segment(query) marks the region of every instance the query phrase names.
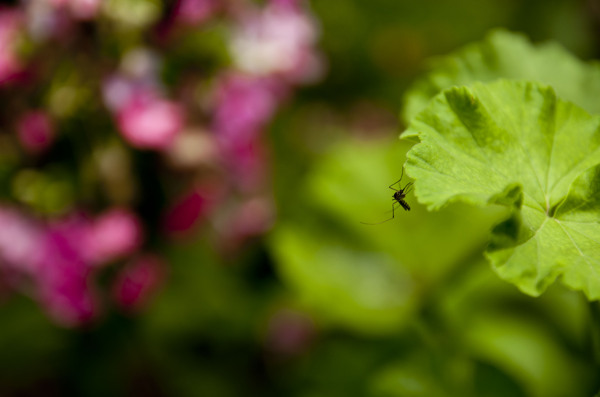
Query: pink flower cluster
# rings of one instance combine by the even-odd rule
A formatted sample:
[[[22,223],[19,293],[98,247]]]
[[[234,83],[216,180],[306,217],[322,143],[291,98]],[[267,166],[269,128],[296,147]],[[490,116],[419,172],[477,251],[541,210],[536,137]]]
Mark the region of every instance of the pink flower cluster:
[[[118,260],[129,259],[129,263],[114,282],[116,303],[126,309],[135,308],[160,283],[163,265],[161,260],[149,254],[138,255],[142,241],[142,227],[137,217],[127,209],[112,209],[93,219],[82,214],[72,214],[64,218],[45,221],[28,216],[12,207],[1,206],[0,214],[0,271],[13,289],[19,289],[37,299],[55,321],[66,326],[76,326],[88,323],[98,316],[101,310],[100,299],[94,283],[95,278],[105,265]],[[137,285],[136,294],[121,292],[133,282]]]
[[[271,0],[266,2],[211,0],[179,0],[168,6],[162,16],[128,25],[120,3],[97,0],[30,0],[9,10],[0,8],[0,94],[15,97],[10,109],[0,109],[0,116],[17,119],[8,126],[14,133],[9,139],[23,165],[42,177],[74,166],[84,171],[73,177],[85,188],[68,189],[67,216],[58,217],[54,212],[33,216],[27,205],[44,212],[46,207],[33,205],[27,189],[16,191],[11,199],[22,204],[21,208],[0,203],[0,284],[33,297],[56,322],[68,326],[84,325],[98,317],[109,298],[126,311],[140,308],[164,278],[165,268],[159,256],[143,252],[143,235],[182,237],[192,233],[199,224],[210,222],[219,248],[224,252],[232,252],[250,238],[266,232],[274,222],[274,210],[269,174],[269,152],[263,131],[297,86],[316,79],[324,68],[316,49],[318,26],[299,0]],[[180,76],[171,77],[168,85],[161,77],[171,55],[178,65],[189,59],[171,51],[181,37],[191,33],[192,41],[198,40],[196,28],[214,22],[219,24],[229,55],[217,69],[185,65]],[[150,160],[166,202],[159,208],[160,230],[143,230],[136,213],[123,208],[147,200],[136,174],[136,155]],[[109,202],[107,210],[95,217],[79,211],[80,191],[104,193],[99,202]],[[122,262],[108,292],[97,285],[98,277],[113,262]],[[122,34],[105,28],[121,24],[129,35],[125,46],[116,45]],[[63,149],[74,148],[83,152],[66,161]],[[73,128],[72,119],[82,114],[81,129]],[[140,150],[157,152],[146,157]],[[110,53],[127,47],[123,53]]]
[[[265,174],[265,159],[261,134],[280,106],[289,96],[295,85],[317,79],[323,71],[323,62],[315,50],[318,29],[315,22],[296,0],[273,0],[261,9],[246,9],[239,17],[240,21],[231,38],[230,47],[234,63],[234,69],[220,76],[217,83],[214,107],[213,128],[223,151],[223,156],[241,187],[260,183]]]
[[[296,0],[273,0],[261,8],[248,5],[230,11],[235,24],[229,42],[233,63],[230,69],[224,70],[215,78],[213,92],[208,92],[205,100],[208,105],[203,108],[208,125],[199,128],[211,132],[218,151],[217,158],[210,161],[228,172],[222,184],[230,184],[250,196],[246,202],[267,201],[253,196],[262,195],[268,180],[268,154],[263,141],[262,133],[281,105],[289,96],[296,85],[316,79],[323,71],[323,62],[315,50],[318,30],[315,22]],[[183,132],[187,129],[197,129],[198,125],[186,125],[183,107],[178,100],[165,99],[158,76],[159,58],[147,55],[140,57],[126,56],[122,63],[121,70],[106,80],[103,86],[104,102],[113,114],[120,132],[127,142],[137,148],[158,150],[170,154],[173,163],[180,164],[184,162],[176,158],[179,151],[172,148],[192,136]],[[205,22],[215,15],[216,10],[224,10],[223,3],[216,0],[183,0],[176,2],[175,19],[190,24]],[[168,231],[178,233],[192,228],[198,217],[192,203],[199,203],[197,192],[192,192],[186,199],[186,204],[176,211],[172,210],[165,224]],[[272,214],[267,211],[260,211],[250,220],[253,226],[239,224],[249,217],[237,217],[223,229],[245,231],[250,235],[259,234],[271,225]],[[183,212],[189,215],[190,221],[181,221]],[[244,238],[240,235],[231,238],[238,241]],[[197,157],[204,155],[200,148]],[[264,225],[262,230],[255,225]]]

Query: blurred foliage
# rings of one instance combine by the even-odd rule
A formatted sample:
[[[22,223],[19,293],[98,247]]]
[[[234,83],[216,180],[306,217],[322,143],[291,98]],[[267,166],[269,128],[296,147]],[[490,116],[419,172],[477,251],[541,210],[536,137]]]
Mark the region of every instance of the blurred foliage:
[[[322,44],[329,67],[325,80],[304,90],[280,113],[269,134],[278,221],[270,234],[247,245],[233,256],[221,255],[206,227],[184,242],[155,240],[156,249],[167,256],[171,268],[165,287],[141,314],[127,316],[108,309],[103,322],[88,329],[64,330],[52,325],[28,298],[0,295],[0,395],[171,396],[423,397],[452,396],[494,397],[509,396],[537,397],[592,396],[600,387],[600,309],[597,302],[588,303],[580,294],[553,285],[541,298],[528,297],[498,278],[482,258],[491,226],[506,215],[502,208],[479,209],[455,203],[438,212],[428,212],[409,193],[410,213],[396,208],[394,220],[373,227],[359,223],[388,219],[392,192],[387,187],[399,178],[409,143],[397,141],[397,115],[403,93],[424,67],[425,60],[481,39],[491,28],[500,27],[523,32],[536,41],[554,39],[584,58],[600,53],[588,2],[565,0],[502,0],[346,1],[313,0],[312,7],[321,24]],[[27,201],[28,189],[42,189],[50,196],[34,204],[43,212],[58,212],[74,190],[86,191],[87,170],[79,168],[77,181],[64,177],[60,168],[44,176],[26,172],[18,177],[34,179],[34,184],[6,186],[4,182],[15,170],[12,152],[0,141],[0,197],[12,192]],[[84,120],[108,152],[120,145],[103,139],[105,122],[86,107],[87,89],[69,90],[85,81],[98,81],[85,70],[70,70],[67,62],[48,78],[63,87],[39,96],[49,104],[69,102],[62,108]],[[223,50],[211,31],[200,30],[167,51],[163,77],[169,84],[181,78],[190,62],[205,70],[218,69]],[[102,51],[117,53],[137,42],[145,27],[159,17],[163,5],[157,1],[109,0],[110,15],[129,22]],[[141,209],[154,226],[164,189],[156,180],[156,170],[146,166],[148,152],[131,161],[142,176],[142,196],[152,198]],[[43,57],[59,63],[69,56]],[[85,158],[91,155],[84,146],[78,153]],[[281,326],[275,320],[290,312]]]
[[[323,25],[322,46],[329,56],[330,72],[326,82],[314,88],[318,97],[342,107],[358,99],[374,101],[384,108],[395,113],[399,107],[399,95],[421,71],[427,58],[454,51],[457,47],[482,38],[490,29],[499,27],[522,32],[536,41],[556,39],[581,56],[588,57],[597,52],[594,47],[598,39],[591,34],[594,14],[587,9],[592,7],[582,0],[573,1],[555,0],[548,1],[496,0],[475,1],[471,0],[427,0],[419,2],[388,0],[377,0],[369,2],[347,1],[333,6],[328,0],[316,0],[312,4]]]
[[[402,160],[408,147],[407,143],[391,146],[387,143],[349,142],[338,148],[334,148],[315,165],[305,184],[296,186],[297,211],[302,211],[302,215],[283,219],[273,234],[272,245],[284,279],[297,289],[308,305],[325,312],[328,320],[350,325],[368,332],[396,332],[411,316],[418,304],[419,297],[438,287],[445,276],[471,256],[479,253],[486,240],[486,232],[498,218],[498,213],[461,206],[454,206],[443,211],[430,213],[417,203],[411,203],[413,211],[406,213],[399,207],[395,210],[395,216],[402,219],[401,223],[392,222],[371,226],[360,223],[373,218],[389,218],[392,214],[385,211],[390,208],[391,189],[387,201],[379,188],[396,180],[401,173],[401,169],[394,169]]]
[[[459,51],[430,63],[431,71],[417,81],[405,95],[405,103],[403,109],[403,118],[407,122],[426,106],[430,99],[441,91],[452,86],[465,85],[475,82],[485,82],[499,79],[532,80],[551,85],[561,98],[572,102],[592,113],[598,112],[599,106],[596,93],[600,82],[600,64],[596,61],[585,64],[554,42],[549,42],[539,46],[533,46],[526,38],[516,34],[500,30],[490,33],[483,42],[471,44]]]

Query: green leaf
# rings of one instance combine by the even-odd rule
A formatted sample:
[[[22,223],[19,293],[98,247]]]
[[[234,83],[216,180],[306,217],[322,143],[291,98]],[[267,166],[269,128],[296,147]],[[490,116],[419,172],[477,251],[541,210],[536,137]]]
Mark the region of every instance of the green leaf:
[[[577,59],[561,46],[552,42],[534,46],[525,36],[501,30],[492,31],[482,42],[469,45],[453,54],[433,61],[430,72],[414,84],[406,93],[403,114],[404,121],[408,122],[425,107],[430,100],[442,90],[454,86],[467,85],[476,81],[488,82],[502,78],[520,80],[533,80],[553,86],[560,97],[575,103],[592,113],[600,113],[600,64],[596,62],[585,63]]]
[[[280,226],[272,239],[275,256],[280,264],[280,274],[284,281],[296,292],[301,303],[311,309],[324,323],[339,324],[366,334],[384,334],[403,326],[416,310],[419,295],[414,280],[408,272],[397,265],[389,255],[347,245],[338,237],[297,225],[291,226]]]
[[[574,104],[558,99],[552,88],[530,82],[501,81],[488,84],[475,83],[470,87],[452,88],[440,94],[411,123],[408,133],[419,136],[421,143],[414,146],[408,154],[407,173],[416,180],[415,193],[419,200],[431,209],[436,209],[450,202],[463,201],[479,205],[498,204],[510,207],[513,215],[494,229],[487,255],[497,273],[504,279],[513,283],[526,293],[537,296],[559,277],[570,288],[583,291],[591,299],[600,299],[600,206],[598,193],[599,183],[597,167],[600,162],[600,117],[594,117]]]

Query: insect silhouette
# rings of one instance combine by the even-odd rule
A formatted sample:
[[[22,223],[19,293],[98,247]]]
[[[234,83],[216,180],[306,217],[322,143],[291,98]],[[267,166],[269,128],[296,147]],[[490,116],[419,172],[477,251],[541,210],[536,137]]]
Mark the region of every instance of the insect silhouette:
[[[396,204],[399,204],[404,210],[408,211],[411,209],[408,203],[404,199],[409,192],[410,192],[414,182],[407,183],[404,187],[397,190],[393,186],[401,182],[403,175],[404,169],[402,169],[401,178],[397,181],[388,187],[396,192],[392,196],[392,217],[383,221],[376,223],[369,223],[361,222],[362,224],[369,225],[376,225],[381,224],[390,220],[394,219],[394,212],[396,208]]]

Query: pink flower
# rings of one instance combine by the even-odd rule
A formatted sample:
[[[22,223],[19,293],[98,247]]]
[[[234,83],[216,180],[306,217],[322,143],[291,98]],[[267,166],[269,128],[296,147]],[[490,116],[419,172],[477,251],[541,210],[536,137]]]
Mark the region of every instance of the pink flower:
[[[18,272],[31,275],[35,273],[43,256],[41,248],[44,237],[44,230],[41,224],[11,208],[0,206],[0,264],[3,264]]]
[[[268,177],[268,159],[266,150],[257,138],[253,142],[233,141],[226,149],[226,157],[225,161],[232,178],[239,190],[248,192],[254,190],[258,187],[263,186]]]
[[[221,78],[218,84],[216,95],[215,112],[213,126],[219,140],[224,146],[230,146],[237,142],[249,142],[255,139],[274,114],[279,102],[284,99],[287,93],[285,88],[275,80],[266,78],[261,78],[240,74],[230,74]]]
[[[71,12],[75,18],[80,19],[90,19],[94,18],[97,14],[102,4],[102,0],[70,0],[70,6]]]
[[[112,209],[94,220],[89,227],[86,234],[87,236],[85,245],[86,249],[85,256],[90,262],[95,264],[104,263],[129,255],[136,251],[142,243],[142,228],[139,219],[131,212],[125,209]]]
[[[66,8],[71,14],[74,18],[84,20],[91,19],[95,17],[99,11],[103,0],[46,0],[56,8]]]
[[[168,149],[176,136],[180,132],[183,127],[183,112],[180,106],[173,102],[152,96],[142,96],[133,99],[118,112],[117,119],[120,130],[126,140],[134,146],[138,148],[155,149],[161,150]]]
[[[272,75],[279,75],[292,82],[299,82],[312,81],[319,77],[322,71],[322,62],[315,50],[316,41],[318,36],[318,29],[314,20],[305,12],[298,7],[297,2],[289,0],[271,1],[261,12],[248,13],[242,20],[238,29],[234,33],[230,46],[234,61],[238,68],[247,73],[261,76]]]
[[[92,284],[92,270],[86,261],[82,247],[85,247],[89,225],[85,219],[79,216],[72,216],[56,221],[49,225],[44,241],[41,247],[43,257],[34,276],[37,283],[37,294],[42,304],[54,320],[65,326],[79,326],[89,322],[98,314],[98,305]]]
[[[208,213],[214,204],[215,198],[215,193],[213,188],[195,188],[177,201],[168,211],[165,217],[164,227],[167,232],[171,234],[180,234],[190,231],[197,222]]]
[[[46,226],[29,219],[14,210],[3,208],[0,211],[0,262],[6,266],[4,270],[15,272],[19,277],[27,276],[33,283],[34,293],[51,317],[60,324],[67,326],[75,326],[87,323],[97,314],[97,307],[91,286],[91,270],[82,256],[82,249],[85,245],[86,234],[88,225],[82,217],[73,216]]]
[[[54,136],[54,130],[51,119],[45,111],[33,111],[26,114],[18,121],[17,130],[19,139],[24,148],[31,153],[37,153],[45,151],[52,143]]]
[[[230,74],[221,79],[216,93],[215,110],[212,128],[215,132],[224,160],[236,183],[243,189],[259,185],[264,178],[265,164],[266,157],[259,138],[266,125],[271,119],[281,101],[285,100],[288,93],[286,85],[275,79],[237,74]]]
[[[162,282],[165,276],[165,264],[159,257],[150,254],[146,254],[135,259],[125,267],[117,279],[113,287],[113,295],[118,305],[122,308],[128,311],[133,311],[141,309],[149,300]]]
[[[111,209],[94,220],[82,214],[75,214],[46,223],[29,218],[14,209],[0,206],[0,271],[11,286],[28,292],[32,286],[32,292],[54,321],[68,327],[85,325],[97,317],[100,307],[95,291],[94,280],[97,265],[131,254],[139,248],[142,237],[141,226],[137,217],[130,211],[123,209]]]
[[[21,29],[22,21],[22,17],[19,11],[2,8],[0,6],[0,85],[14,78],[22,69],[22,65],[17,55],[17,42]]]
[[[76,261],[56,259],[44,265],[38,277],[38,296],[42,304],[46,309],[50,317],[60,324],[69,327],[84,325],[90,322],[97,316],[99,309],[97,298],[93,290],[91,275],[91,270],[83,264]]]
[[[74,22],[69,13],[64,11],[62,7],[58,7],[45,1],[27,1],[24,5],[27,18],[26,17],[27,31],[30,38],[37,42],[44,41],[50,38],[56,38],[60,40],[68,40],[73,34]]]
[[[122,60],[121,71],[104,80],[102,87],[102,93],[105,104],[115,117],[120,131],[124,138],[135,147],[145,149],[167,150],[184,126],[184,112],[182,106],[175,102],[162,98],[160,82],[157,75],[160,64],[160,58],[151,51],[142,48],[138,48],[129,52]]]
[[[221,0],[178,0],[175,9],[175,13],[174,13],[176,20],[191,25],[195,25],[204,22],[213,16],[221,5]]]

